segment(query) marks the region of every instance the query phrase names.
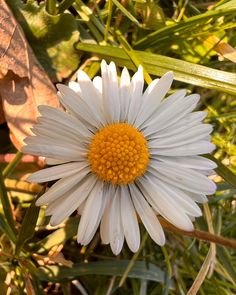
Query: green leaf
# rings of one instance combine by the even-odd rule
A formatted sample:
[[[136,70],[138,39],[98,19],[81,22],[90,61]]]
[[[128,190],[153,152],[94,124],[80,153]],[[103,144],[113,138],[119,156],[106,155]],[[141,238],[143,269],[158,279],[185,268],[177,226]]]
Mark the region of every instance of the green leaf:
[[[134,51],[140,61],[142,62],[149,74],[158,76],[162,75],[168,71],[174,71],[174,76],[175,80],[195,85],[236,95],[236,74],[214,69],[204,66],[165,56],[139,51]],[[121,48],[109,46],[103,46],[81,43],[77,45],[77,49],[87,52],[93,53],[100,57],[110,61],[113,60],[117,65],[126,67],[133,70],[136,68],[127,53]]]
[[[21,229],[20,230],[16,245],[16,254],[20,254],[19,253],[21,249],[28,240],[32,238],[35,232],[35,228],[37,221],[39,213],[40,208],[36,206],[35,205],[36,199],[35,199],[27,210],[23,220]]]
[[[194,16],[187,19],[186,20],[169,25],[157,30],[154,32],[147,35],[142,39],[135,44],[134,48],[139,49],[143,49],[153,47],[163,43],[164,42],[170,40],[171,37],[179,37],[182,32],[186,33],[186,31],[189,36],[189,32],[194,30],[196,31],[200,29],[199,26],[209,24],[210,21],[216,20],[220,17],[228,15],[232,16],[236,13],[236,8],[229,7],[231,8],[208,11],[199,15]]]
[[[12,0],[7,1],[11,7],[17,19],[20,23],[26,35],[26,37],[39,61],[52,80],[56,80],[60,81],[64,78],[68,77],[73,71],[77,69],[79,61],[79,57],[78,53],[74,48],[75,43],[79,41],[79,32],[75,18],[69,13],[64,13],[56,15],[52,15],[47,12],[45,8],[45,3],[41,2],[40,4],[29,2],[26,4],[22,4],[21,2]]]
[[[8,233],[8,237],[12,237],[10,238],[14,240],[15,238],[14,236],[16,231],[15,224],[13,217],[11,206],[6,189],[4,182],[4,178],[3,177],[1,169],[0,172],[0,198],[2,207],[3,209],[5,219],[6,218],[7,224],[4,228],[6,229],[4,230],[9,230],[10,227],[11,231],[7,231]]]
[[[127,267],[130,262],[126,260],[112,261],[104,261],[74,264],[73,268],[69,268],[61,266],[56,266],[40,267],[35,274],[40,280],[47,281],[55,282],[63,280],[69,280],[77,278],[83,275],[98,275],[121,276]],[[158,267],[151,263],[147,264],[142,261],[136,261],[128,274],[128,277],[154,281],[164,283],[164,272]]]

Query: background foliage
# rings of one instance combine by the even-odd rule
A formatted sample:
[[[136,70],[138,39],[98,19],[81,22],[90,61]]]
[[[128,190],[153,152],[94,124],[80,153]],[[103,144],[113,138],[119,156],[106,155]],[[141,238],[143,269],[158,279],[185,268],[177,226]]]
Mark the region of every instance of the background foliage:
[[[42,209],[35,207],[34,201],[46,188],[36,184],[29,184],[24,181],[27,174],[42,167],[42,159],[23,155],[15,150],[8,137],[9,131],[6,124],[0,125],[0,163],[2,170],[0,181],[1,204],[0,209],[0,286],[2,294],[141,294],[196,294],[198,289],[200,295],[209,294],[229,295],[236,293],[236,245],[236,203],[235,199],[236,185],[236,148],[235,144],[236,114],[236,50],[236,37],[234,29],[236,25],[236,0],[212,2],[197,0],[156,1],[152,0],[113,0],[103,1],[57,0],[37,1],[7,0],[8,7],[7,16],[12,11],[35,55],[52,82],[75,80],[76,69],[81,68],[92,77],[99,73],[100,59],[113,60],[121,67],[125,66],[133,71],[140,63],[144,64],[146,83],[169,70],[174,70],[175,78],[173,89],[187,88],[189,92],[198,92],[201,96],[201,103],[199,109],[209,111],[206,121],[214,125],[213,141],[218,148],[211,157],[218,163],[217,174],[213,177],[217,184],[217,193],[213,196],[209,196],[209,205],[203,208],[203,217],[197,219],[195,225],[197,229],[205,232],[205,240],[212,241],[212,237],[221,236],[232,240],[217,239],[217,243],[210,243],[199,239],[198,232],[189,237],[165,224],[167,239],[166,246],[161,248],[154,244],[142,228],[142,244],[139,252],[134,255],[125,247],[118,257],[113,256],[108,246],[101,245],[98,233],[88,247],[80,247],[77,243],[75,237],[78,219],[75,215],[58,227],[50,227]],[[10,121],[10,116],[17,117],[16,107],[12,107],[10,115],[5,103],[15,106],[19,102],[11,99],[8,89],[8,96],[2,91],[3,107],[0,112],[1,121],[5,120],[2,111],[11,130],[13,143],[19,146],[13,139],[20,136],[18,127],[22,122],[22,118],[18,117],[17,121]],[[0,88],[7,87],[11,71],[15,70],[9,64],[5,72],[4,63],[0,63],[0,82]],[[28,92],[23,107],[33,116],[32,105],[39,104],[31,96],[38,92]],[[19,72],[15,71],[13,78],[17,85],[22,82]],[[55,99],[54,94],[48,94],[49,104]],[[41,89],[38,83],[30,83],[37,89]],[[18,96],[22,94],[23,88],[19,87]],[[0,52],[4,46],[0,38]],[[8,37],[14,39],[14,33]],[[0,28],[4,30],[2,21]],[[48,81],[46,86],[51,89]]]

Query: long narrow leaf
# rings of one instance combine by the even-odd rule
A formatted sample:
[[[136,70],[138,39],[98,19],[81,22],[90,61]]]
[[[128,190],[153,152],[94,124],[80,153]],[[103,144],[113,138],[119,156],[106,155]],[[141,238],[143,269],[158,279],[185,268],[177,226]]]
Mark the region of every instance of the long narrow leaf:
[[[56,266],[40,267],[35,274],[40,280],[47,281],[55,282],[63,280],[69,280],[77,278],[83,275],[108,275],[121,276],[127,267],[130,261],[123,260],[118,261],[104,261],[74,264],[73,268],[69,268],[61,266]],[[133,266],[128,275],[128,277],[154,281],[159,282],[164,282],[164,272],[158,267],[151,263],[147,265],[142,261],[136,261]]]
[[[17,241],[16,246],[16,254],[19,254],[20,250],[29,239],[32,238],[35,232],[35,228],[37,221],[40,208],[41,207],[37,207],[35,204],[37,197],[32,203],[28,209],[24,217],[20,231]],[[44,190],[40,193],[39,192],[38,198],[44,191]]]
[[[178,23],[173,24],[169,25],[157,30],[154,32],[146,36],[135,44],[135,48],[138,49],[143,49],[158,46],[158,44],[161,44],[166,40],[170,39],[171,35],[174,36],[178,33],[178,35],[182,32],[188,30],[188,32],[193,28],[195,28],[201,24],[205,24],[207,20],[208,22],[211,20],[215,20],[222,16],[231,15],[233,16],[235,14],[236,10],[233,6],[233,8],[230,7],[230,8],[208,11],[205,13],[198,15],[192,17]]]
[[[14,233],[11,228],[5,220],[4,216],[1,213],[0,215],[0,230],[7,235],[9,239],[15,243],[16,241],[16,237]]]
[[[160,76],[169,71],[174,71],[175,76],[175,80],[211,89],[215,89],[227,93],[236,95],[236,74],[214,69],[204,66],[165,56],[154,54],[147,52],[135,51],[135,53],[139,59],[144,65],[149,74]],[[125,66],[130,69],[135,69],[134,65],[129,56],[122,48],[107,46],[100,46],[91,44],[79,43],[77,49],[87,52],[93,53],[101,58],[108,60],[113,60],[118,66]]]
[[[16,232],[15,225],[14,221],[11,207],[10,203],[5,186],[3,177],[2,172],[0,169],[0,197],[3,209],[4,214],[8,224],[12,231],[13,232],[15,233]]]

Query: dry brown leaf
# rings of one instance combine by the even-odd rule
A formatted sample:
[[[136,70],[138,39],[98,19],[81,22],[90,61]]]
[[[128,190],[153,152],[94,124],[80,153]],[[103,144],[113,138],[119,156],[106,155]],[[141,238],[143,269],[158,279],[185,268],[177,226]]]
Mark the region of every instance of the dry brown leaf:
[[[204,39],[204,44],[210,49],[212,49],[218,53],[218,54],[223,56],[225,58],[235,63],[236,63],[236,49],[235,49],[227,43],[222,41],[217,37],[212,35],[213,36],[209,36],[205,41]]]
[[[5,119],[3,109],[2,102],[0,98],[0,124],[4,123],[5,121]]]
[[[13,15],[6,3],[2,0],[0,0],[0,95],[2,98],[3,108],[5,117],[11,132],[11,138],[15,146],[19,149],[23,146],[23,141],[26,136],[31,134],[30,129],[35,122],[38,115],[37,106],[43,104],[59,107],[59,104],[55,89],[48,77],[38,62],[27,42],[25,38],[22,30],[15,20]]]

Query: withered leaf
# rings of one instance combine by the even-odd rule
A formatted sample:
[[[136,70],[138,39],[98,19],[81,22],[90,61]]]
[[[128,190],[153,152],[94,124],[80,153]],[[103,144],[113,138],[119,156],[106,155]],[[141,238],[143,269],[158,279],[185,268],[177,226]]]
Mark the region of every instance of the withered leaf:
[[[2,102],[0,98],[0,124],[4,123],[5,121],[4,112],[3,111]]]
[[[22,30],[19,25],[18,25],[5,1],[0,0],[0,94],[2,101],[4,115],[11,132],[11,137],[14,144],[19,150],[22,147],[24,138],[31,133],[30,129],[35,122],[38,115],[37,106],[43,104],[59,107],[59,104],[55,89],[50,80],[38,62],[26,40]]]

